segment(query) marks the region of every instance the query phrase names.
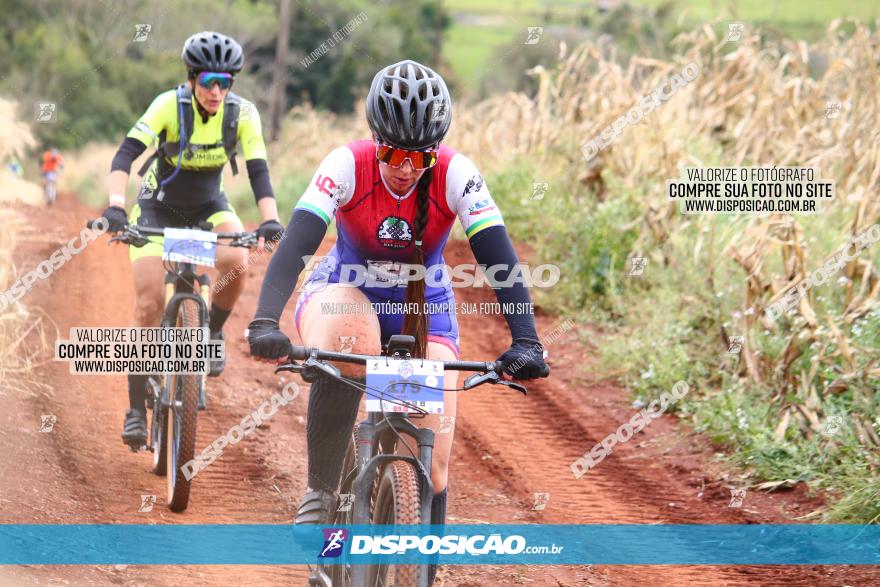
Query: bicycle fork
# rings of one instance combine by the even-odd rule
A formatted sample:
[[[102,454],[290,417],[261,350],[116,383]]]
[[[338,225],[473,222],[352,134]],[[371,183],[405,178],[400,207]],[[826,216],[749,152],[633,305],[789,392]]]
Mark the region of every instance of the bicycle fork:
[[[397,460],[409,461],[415,468],[418,474],[420,490],[420,522],[427,526],[431,521],[431,510],[434,491],[430,473],[435,432],[428,428],[420,428],[407,418],[399,414],[389,415],[387,419],[377,414],[370,414],[368,420],[358,424],[358,443],[356,447],[357,465],[357,474],[353,482],[353,492],[361,499],[355,499],[353,506],[352,524],[371,525],[370,513],[371,495],[375,482],[379,465]],[[392,425],[397,432],[414,438],[418,446],[418,458],[399,454],[376,454],[376,448],[385,438],[384,434],[390,434]],[[366,585],[367,580],[367,565],[352,564],[351,569],[352,586]],[[428,587],[427,564],[419,565],[419,586]]]

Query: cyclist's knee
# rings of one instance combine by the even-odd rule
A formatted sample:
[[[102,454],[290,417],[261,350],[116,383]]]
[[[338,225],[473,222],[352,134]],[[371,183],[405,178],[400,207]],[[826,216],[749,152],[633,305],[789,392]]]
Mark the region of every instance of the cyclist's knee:
[[[135,314],[136,321],[141,326],[156,326],[161,321],[161,317],[164,307],[164,302],[161,287],[158,291],[146,293],[137,296]]]
[[[217,267],[221,274],[225,274],[234,273],[234,278],[243,280],[246,276],[247,262],[248,256],[247,249],[227,247],[218,248],[217,263]]]
[[[330,351],[337,351],[357,354],[376,355],[381,351],[381,338],[379,320],[374,314],[358,312],[357,308],[369,309],[369,302],[364,294],[353,288],[331,286],[325,291],[315,295],[305,308],[301,321],[303,342],[306,347],[315,347]],[[361,365],[337,364],[345,376],[362,376],[365,368]]]
[[[337,324],[336,327],[328,328],[326,334],[324,342],[318,348],[355,354],[370,355],[378,355],[381,350],[381,342],[378,330],[374,332],[368,328],[357,328],[351,329],[343,324]],[[363,365],[336,363],[345,377],[363,377],[365,370]]]

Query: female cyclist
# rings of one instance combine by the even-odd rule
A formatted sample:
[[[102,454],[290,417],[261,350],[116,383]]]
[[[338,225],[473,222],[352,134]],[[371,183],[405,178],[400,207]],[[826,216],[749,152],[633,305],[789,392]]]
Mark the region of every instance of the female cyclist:
[[[427,286],[424,278],[401,281],[392,269],[394,262],[426,267],[445,265],[442,253],[456,216],[463,225],[478,264],[495,267],[495,278],[504,283],[519,264],[499,211],[477,169],[467,157],[440,143],[451,124],[451,99],[444,80],[429,68],[408,59],[381,69],[374,78],[366,100],[366,114],[375,140],[360,140],[334,150],[324,159],[295,209],[284,240],[270,262],[260,295],[258,308],[247,332],[251,355],[269,362],[288,355],[291,341],[279,328],[279,319],[308,257],[316,252],[334,215],[339,233],[335,246],[305,283],[295,311],[296,326],[305,346],[337,350],[341,336],[354,337],[351,352],[376,355],[392,334],[402,333],[416,336],[415,356],[438,360],[457,360],[460,349],[452,288]],[[323,378],[311,385],[307,421],[308,487],[299,508],[295,523],[328,523],[334,509],[343,459],[357,414],[361,394],[349,387]],[[505,314],[512,338],[510,349],[500,356],[506,374],[522,380],[549,375],[531,312]],[[434,489],[432,524],[445,522],[448,464],[454,434],[437,434],[431,473]],[[530,295],[520,279],[495,291],[503,307],[530,307]],[[321,308],[338,307],[384,308],[384,302],[405,302],[404,307],[417,309],[417,313],[325,313]],[[369,270],[373,280],[357,286],[343,285],[352,266]],[[455,416],[456,393],[445,393],[444,416]],[[364,366],[338,365],[346,377],[362,377]],[[420,423],[439,433],[440,415],[428,415]],[[447,389],[457,388],[456,373],[447,371],[443,380]],[[447,307],[449,311],[423,314],[425,301],[429,309]],[[438,283],[435,275],[427,281]]]

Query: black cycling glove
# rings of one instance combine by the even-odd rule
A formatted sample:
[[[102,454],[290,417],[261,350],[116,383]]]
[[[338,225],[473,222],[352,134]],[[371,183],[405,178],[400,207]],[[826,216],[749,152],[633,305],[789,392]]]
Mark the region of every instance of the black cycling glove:
[[[497,359],[503,366],[503,371],[515,379],[531,379],[548,376],[550,371],[549,366],[545,363],[543,355],[544,349],[540,341],[520,338],[514,340],[510,348]]]
[[[125,209],[118,206],[110,206],[103,212],[102,216],[108,220],[108,232],[114,233],[122,231],[128,223],[127,213],[126,213]]]
[[[257,230],[257,236],[260,238],[264,238],[266,242],[281,238],[280,235],[284,232],[284,228],[278,220],[267,220],[261,224]]]
[[[273,319],[254,319],[249,325],[246,333],[251,355],[262,358],[275,359],[288,356],[291,352],[291,343],[288,337],[280,331],[278,322]]]

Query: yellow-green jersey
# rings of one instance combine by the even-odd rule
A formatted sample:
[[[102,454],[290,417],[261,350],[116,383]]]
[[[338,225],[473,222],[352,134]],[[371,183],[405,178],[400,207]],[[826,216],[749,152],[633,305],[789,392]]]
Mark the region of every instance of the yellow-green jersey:
[[[168,150],[173,154],[160,152],[144,175],[138,203],[158,197],[160,182],[174,175],[173,179],[166,182],[162,191],[162,203],[173,208],[193,210],[222,195],[222,169],[229,159],[223,143],[224,110],[230,105],[223,101],[218,111],[211,116],[200,112],[195,99],[179,104],[177,90],[173,89],[160,94],[132,128],[114,160],[113,169],[119,168],[130,172],[131,161],[124,155],[130,154],[136,157],[151,145],[166,145],[177,147],[180,140],[179,107],[192,109],[193,130],[181,154],[176,153],[176,148]],[[254,104],[242,98],[235,97],[240,101],[236,135],[238,153],[244,156],[256,199],[274,196],[268,176],[267,153],[262,134],[259,114]],[[180,171],[175,172],[180,158]]]

